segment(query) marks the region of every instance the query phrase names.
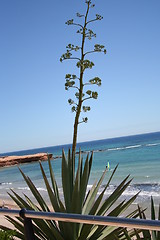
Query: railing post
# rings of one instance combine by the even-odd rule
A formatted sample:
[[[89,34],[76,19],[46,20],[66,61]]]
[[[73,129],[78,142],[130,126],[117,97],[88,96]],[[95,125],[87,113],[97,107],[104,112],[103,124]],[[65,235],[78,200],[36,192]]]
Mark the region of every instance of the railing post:
[[[34,232],[31,218],[27,218],[25,217],[26,209],[21,209],[19,213],[20,217],[23,218],[24,222],[24,232],[25,240],[35,240]]]

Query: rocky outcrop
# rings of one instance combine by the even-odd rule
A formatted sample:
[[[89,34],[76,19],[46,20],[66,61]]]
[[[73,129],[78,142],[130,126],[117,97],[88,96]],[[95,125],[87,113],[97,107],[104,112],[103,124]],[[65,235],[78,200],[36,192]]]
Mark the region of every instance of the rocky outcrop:
[[[49,154],[48,155],[46,153],[40,153],[31,155],[15,156],[8,156],[0,157],[0,167],[4,167],[9,166],[20,164],[33,162],[40,161],[44,161],[48,160],[48,156],[49,155],[50,158],[54,157],[51,155],[53,154]]]

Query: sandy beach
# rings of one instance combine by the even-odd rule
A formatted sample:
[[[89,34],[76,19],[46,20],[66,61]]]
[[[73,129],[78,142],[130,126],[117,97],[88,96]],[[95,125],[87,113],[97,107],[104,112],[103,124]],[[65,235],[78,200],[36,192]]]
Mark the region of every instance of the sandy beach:
[[[1,207],[4,203],[4,206],[10,209],[19,209],[17,205],[10,199],[5,199],[5,201],[1,199],[0,200],[0,205]],[[12,228],[13,230],[14,228],[14,227],[9,221],[5,219],[5,216],[1,215],[0,216],[0,225],[1,225]]]

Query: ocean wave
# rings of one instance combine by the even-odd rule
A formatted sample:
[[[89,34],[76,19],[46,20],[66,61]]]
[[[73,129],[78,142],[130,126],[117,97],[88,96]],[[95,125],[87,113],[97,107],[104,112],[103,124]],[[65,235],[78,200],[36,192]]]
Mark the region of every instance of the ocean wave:
[[[141,144],[137,145],[132,145],[120,147],[112,148],[105,149],[101,150],[102,149],[98,150],[93,150],[94,152],[98,152],[113,151],[118,151],[130,149],[135,148],[139,148],[143,146],[144,145],[139,145]]]
[[[125,147],[125,149],[127,149],[138,148],[142,146],[143,145],[133,145]]]
[[[36,189],[39,191],[46,191],[47,193],[47,189],[39,187],[39,188]]]
[[[19,187],[16,189],[21,190],[30,190],[30,188],[28,187]]]
[[[160,184],[158,183],[152,183],[146,182],[148,183],[139,183],[133,184],[134,187],[147,188],[154,188],[152,187],[156,188],[154,187],[160,188]]]
[[[118,151],[131,149],[145,147],[151,147],[160,145],[160,143],[151,143],[147,144],[144,144],[140,145],[142,144],[131,145],[119,147],[111,148],[102,149],[96,150],[98,149],[92,150],[95,152],[99,152],[114,151]]]
[[[160,184],[158,183],[145,183],[139,184],[141,183],[135,183],[137,184],[133,184],[129,186],[128,187],[124,192],[123,191],[122,197],[131,197],[135,195],[139,192],[138,197],[145,199],[147,199],[152,196],[155,197],[160,197]],[[116,189],[117,185],[110,185],[105,192],[105,196],[108,196],[113,193],[114,190]],[[106,185],[102,185],[99,190],[98,195],[100,195],[103,190],[105,186]]]
[[[28,187],[19,187],[16,189],[21,190],[26,190],[30,191],[30,188]],[[39,191],[43,191],[47,192],[47,189],[45,188],[39,187],[35,188]]]
[[[155,146],[160,145],[160,143],[149,143],[151,144],[147,144],[145,145],[150,147],[151,146]]]
[[[3,182],[1,183],[0,184],[1,185],[12,185],[12,182]]]
[[[107,151],[111,151],[124,150],[126,148],[124,147],[121,147],[117,148],[111,148],[105,150]]]
[[[145,183],[139,184],[141,183],[136,183],[128,186],[121,196],[121,199],[124,199],[129,200],[130,198],[138,193],[139,193],[138,196],[137,201],[141,201],[150,200],[148,199],[152,196],[156,198],[160,197],[160,184],[158,183]],[[115,190],[118,186],[118,182],[117,184],[110,184],[106,190],[104,194],[104,198],[108,198]],[[17,188],[13,188],[15,191],[16,189],[22,192],[28,191],[27,192],[28,195],[30,191],[30,190],[28,186],[20,186]],[[37,186],[37,190],[46,196],[47,196],[47,190],[45,187],[41,187]],[[101,185],[97,194],[100,195],[102,192],[105,186],[106,185]],[[63,199],[63,189],[62,187],[58,187],[60,195]],[[93,185],[92,184],[88,184],[87,187],[87,192],[91,189]]]

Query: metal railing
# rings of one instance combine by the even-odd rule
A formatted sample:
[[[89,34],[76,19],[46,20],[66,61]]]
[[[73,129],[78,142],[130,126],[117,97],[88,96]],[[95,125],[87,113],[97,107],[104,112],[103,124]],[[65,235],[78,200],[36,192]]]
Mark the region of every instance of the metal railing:
[[[39,212],[23,209],[19,210],[15,210],[5,209],[1,208],[3,209],[0,209],[0,215],[6,216],[19,217],[23,218],[24,222],[24,229],[25,239],[28,240],[35,240],[32,222],[32,219],[42,219],[60,221],[66,222],[81,223],[99,225],[107,226],[126,227],[139,229],[156,230],[160,231],[160,221],[158,220],[149,220],[143,219],[125,218],[117,217],[103,216],[83,215],[77,214],[73,214],[54,212]]]

